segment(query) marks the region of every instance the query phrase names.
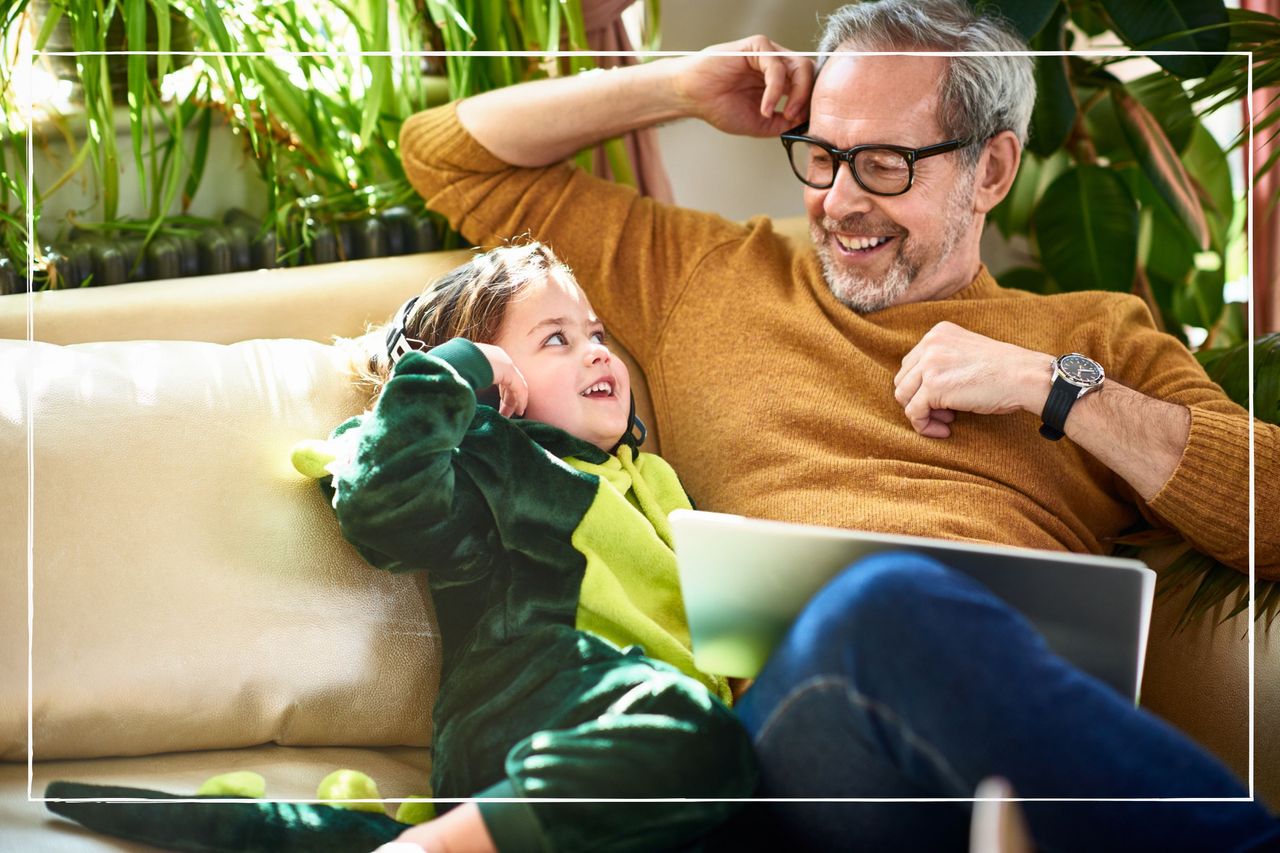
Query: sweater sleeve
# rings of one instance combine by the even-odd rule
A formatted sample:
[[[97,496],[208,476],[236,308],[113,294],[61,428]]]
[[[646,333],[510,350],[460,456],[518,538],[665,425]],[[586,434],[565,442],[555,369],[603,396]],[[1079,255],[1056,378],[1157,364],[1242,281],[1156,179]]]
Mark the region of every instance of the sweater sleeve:
[[[342,533],[372,565],[396,572],[431,567],[434,583],[437,574],[463,573],[487,564],[484,543],[494,523],[486,500],[500,497],[480,494],[469,477],[459,476],[459,449],[476,414],[475,391],[492,383],[492,372],[482,353],[472,344],[459,338],[434,349],[429,355],[410,353],[400,361],[372,411],[339,427],[338,432],[354,444],[354,455],[346,464],[336,465],[333,481],[334,505]]]
[[[1176,531],[1200,550],[1237,569],[1247,570],[1249,558],[1250,484],[1250,431],[1254,442],[1253,468],[1256,570],[1260,578],[1280,578],[1280,528],[1263,521],[1280,515],[1280,427],[1250,418],[1247,411],[1230,400],[1180,341],[1157,330],[1145,305],[1134,297],[1115,300],[1111,313],[1111,348],[1105,368],[1119,382],[1152,397],[1188,407],[1191,417],[1190,433],[1182,457],[1170,478],[1145,507],[1148,513]]]
[[[520,168],[505,163],[481,146],[458,121],[455,102],[411,116],[401,128],[400,147],[406,174],[429,208],[446,216],[453,228],[478,245],[493,245],[523,233],[546,243],[569,265],[613,335],[646,367],[662,335],[663,325],[702,260],[715,248],[746,236],[748,228],[717,216],[656,202],[632,190],[595,177],[565,162],[542,168]]]

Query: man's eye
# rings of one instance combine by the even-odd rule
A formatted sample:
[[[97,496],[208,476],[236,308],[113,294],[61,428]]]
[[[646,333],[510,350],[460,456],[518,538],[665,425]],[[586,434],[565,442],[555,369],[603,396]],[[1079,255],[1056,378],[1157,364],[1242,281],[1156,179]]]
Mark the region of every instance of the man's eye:
[[[565,336],[562,332],[556,332],[548,337],[544,342],[544,346],[547,345],[562,346],[567,344],[567,340]]]

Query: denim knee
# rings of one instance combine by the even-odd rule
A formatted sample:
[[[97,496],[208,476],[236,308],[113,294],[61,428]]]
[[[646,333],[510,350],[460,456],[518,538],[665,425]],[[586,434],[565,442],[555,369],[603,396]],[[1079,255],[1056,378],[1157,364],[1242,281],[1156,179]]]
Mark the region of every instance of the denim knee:
[[[909,552],[886,552],[865,558],[849,566],[815,595],[802,614],[798,625],[831,642],[841,640],[856,640],[859,636],[878,636],[886,619],[898,623],[920,619],[929,609],[923,604],[954,580],[954,572],[932,558]]]

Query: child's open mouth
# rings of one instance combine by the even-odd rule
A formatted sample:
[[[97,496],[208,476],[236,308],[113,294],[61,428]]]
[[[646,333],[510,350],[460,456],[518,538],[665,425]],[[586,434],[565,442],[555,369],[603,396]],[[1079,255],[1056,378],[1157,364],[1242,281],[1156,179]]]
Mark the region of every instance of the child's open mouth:
[[[612,398],[614,395],[614,389],[612,381],[608,380],[603,380],[590,385],[580,395],[592,399],[601,399]]]

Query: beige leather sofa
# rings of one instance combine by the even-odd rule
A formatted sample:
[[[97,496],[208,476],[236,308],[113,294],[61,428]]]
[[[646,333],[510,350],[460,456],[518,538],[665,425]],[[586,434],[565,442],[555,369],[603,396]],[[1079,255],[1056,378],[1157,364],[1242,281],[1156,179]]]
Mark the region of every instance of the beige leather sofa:
[[[459,263],[468,253],[455,251],[305,268],[0,298],[0,706],[0,851],[136,850],[145,848],[90,835],[28,800],[28,748],[35,757],[29,791],[36,799],[53,778],[102,781],[188,793],[214,773],[250,768],[265,775],[271,798],[310,798],[328,771],[352,767],[372,775],[389,799],[424,793],[429,769],[430,710],[439,673],[434,615],[419,579],[370,571],[342,539],[316,486],[291,470],[288,449],[299,439],[322,436],[362,405],[328,339],[383,319],[430,277]],[[1152,630],[1143,702],[1206,744],[1249,779],[1248,680],[1244,619],[1168,637],[1182,600],[1161,601]],[[1280,804],[1280,638],[1257,638],[1255,778],[1259,795]],[[639,405],[656,449],[662,428],[638,380]],[[29,306],[35,343],[26,343]]]

